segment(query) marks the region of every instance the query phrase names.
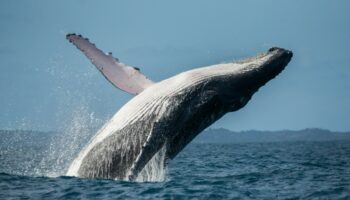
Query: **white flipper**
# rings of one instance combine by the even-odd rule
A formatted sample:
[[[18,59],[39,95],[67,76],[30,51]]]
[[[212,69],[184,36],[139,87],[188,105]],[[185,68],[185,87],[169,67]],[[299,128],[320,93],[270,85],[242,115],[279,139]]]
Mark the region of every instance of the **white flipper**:
[[[104,75],[106,79],[110,81],[113,85],[120,89],[132,94],[138,94],[148,87],[154,84],[154,82],[150,80],[144,75],[140,73],[139,69],[124,64],[120,62],[110,54],[106,54],[95,46],[94,44],[90,43],[88,39],[84,38],[80,35],[72,34],[67,34],[66,38],[85,54],[102,74]]]

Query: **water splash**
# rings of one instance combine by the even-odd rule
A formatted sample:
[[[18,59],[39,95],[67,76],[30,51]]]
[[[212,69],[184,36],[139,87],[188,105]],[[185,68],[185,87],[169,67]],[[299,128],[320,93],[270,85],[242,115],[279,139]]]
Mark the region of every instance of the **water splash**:
[[[95,128],[97,124],[101,124],[101,120],[95,118],[93,113],[89,112],[86,106],[82,106],[73,111],[72,116],[69,123],[56,135],[52,139],[48,148],[45,153],[45,155],[40,163],[36,169],[36,175],[41,175],[53,177],[60,176],[64,175],[73,159],[75,158],[84,145],[86,145],[91,137],[95,132]]]
[[[166,154],[166,148],[164,145],[163,148],[154,155],[153,157],[147,164],[140,173],[136,179],[137,182],[160,182],[165,181],[167,169],[165,164]]]
[[[52,58],[48,64],[47,75],[50,76],[56,87],[52,88],[52,92],[50,95],[55,97],[58,101],[54,113],[56,121],[55,123],[58,128],[57,133],[53,137],[47,148],[43,153],[42,159],[40,163],[35,169],[35,175],[52,177],[65,175],[66,172],[70,164],[80,151],[88,142],[99,126],[100,127],[105,121],[95,117],[94,113],[90,111],[89,106],[92,100],[96,100],[95,96],[88,92],[95,82],[93,80],[97,73],[92,67],[83,67],[81,68],[68,65],[64,62],[65,58],[59,54]]]

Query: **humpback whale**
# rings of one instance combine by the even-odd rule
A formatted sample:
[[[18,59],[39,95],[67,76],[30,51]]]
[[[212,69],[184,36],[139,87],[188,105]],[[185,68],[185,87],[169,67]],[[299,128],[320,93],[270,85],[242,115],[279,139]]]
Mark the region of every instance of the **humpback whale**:
[[[236,111],[245,106],[252,96],[259,88],[278,75],[291,60],[293,53],[288,50],[276,47],[271,48],[265,53],[241,61],[219,64],[190,70],[156,83],[141,73],[139,69],[122,63],[110,53],[104,53],[88,40],[80,35],[69,34],[65,37],[85,54],[108,81],[118,88],[135,96],[120,109],[96,134],[82,150],[69,167],[67,175],[89,178],[102,178],[134,181],[153,157],[162,152],[164,156],[163,165],[173,158],[202,131],[227,113]]]

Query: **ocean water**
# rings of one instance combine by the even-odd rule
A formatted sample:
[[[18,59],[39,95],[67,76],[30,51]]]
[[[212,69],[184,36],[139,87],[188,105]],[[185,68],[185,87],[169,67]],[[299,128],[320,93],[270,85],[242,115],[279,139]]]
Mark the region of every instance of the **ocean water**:
[[[35,144],[17,136],[16,142],[9,140],[0,143],[0,199],[109,199],[113,198],[128,199],[350,199],[350,141],[297,142],[265,142],[225,144],[193,143],[188,146],[173,160],[169,164],[164,182],[132,182],[109,180],[85,179],[63,176],[70,162],[69,154],[64,160],[58,152],[52,153],[52,143],[45,141],[36,140]],[[63,151],[61,148],[54,151]]]

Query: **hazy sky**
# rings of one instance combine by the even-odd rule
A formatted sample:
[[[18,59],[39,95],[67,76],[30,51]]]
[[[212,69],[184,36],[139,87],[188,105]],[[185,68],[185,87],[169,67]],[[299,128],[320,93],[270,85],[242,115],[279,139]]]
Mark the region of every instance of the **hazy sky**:
[[[77,118],[93,125],[109,118],[133,96],[116,89],[104,78],[76,48],[66,41],[64,34],[74,32],[84,35],[106,52],[110,51],[123,62],[138,67],[152,79],[158,81],[189,69],[238,59],[254,55],[275,46],[291,49],[294,53],[293,60],[283,73],[260,90],[253,97],[246,107],[237,112],[228,114],[213,126],[237,130],[260,129],[264,130],[297,129],[316,127],[342,131],[350,131],[350,68],[348,59],[350,51],[350,1],[341,0],[335,1],[282,1],[278,0],[272,1],[211,1],[207,0],[189,1],[89,1],[85,0],[33,1],[1,0],[0,8],[0,129],[25,129],[56,130],[71,123]]]

